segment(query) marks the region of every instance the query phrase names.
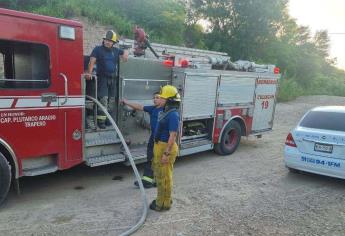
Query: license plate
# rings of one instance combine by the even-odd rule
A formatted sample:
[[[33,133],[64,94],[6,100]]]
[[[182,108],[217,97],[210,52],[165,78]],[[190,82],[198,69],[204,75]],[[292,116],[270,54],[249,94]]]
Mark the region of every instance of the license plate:
[[[314,151],[328,153],[332,153],[333,149],[333,145],[323,144],[315,143],[314,147]]]

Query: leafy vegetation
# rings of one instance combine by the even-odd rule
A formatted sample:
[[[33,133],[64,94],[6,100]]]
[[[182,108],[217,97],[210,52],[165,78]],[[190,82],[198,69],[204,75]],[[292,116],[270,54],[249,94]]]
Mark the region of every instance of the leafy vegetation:
[[[289,100],[301,95],[316,94],[323,94],[345,96],[345,73],[339,70],[334,67],[335,60],[329,57],[329,40],[327,31],[316,32],[313,36],[308,27],[300,26],[288,15],[287,6],[288,0],[245,1],[241,0],[191,0],[189,7],[190,12],[189,16],[194,22],[198,19],[207,19],[211,24],[211,32],[207,34],[205,41],[208,48],[228,52],[234,60],[241,59],[245,59],[263,63],[272,63],[280,67],[283,75],[280,84],[279,100],[284,101]]]
[[[335,59],[329,56],[329,39],[327,31],[320,31],[312,35],[308,27],[298,25],[288,14],[287,6],[288,0],[265,0],[259,1],[251,0],[245,1],[239,0],[89,0],[2,0],[0,6],[8,8],[65,18],[77,16],[83,16],[106,25],[113,25],[119,34],[132,38],[133,25],[143,26],[149,34],[152,41],[156,42],[228,52],[233,60],[250,60],[259,63],[275,64],[281,68],[282,76],[280,83],[279,100],[284,101],[289,100],[301,95],[318,94],[345,96],[345,72],[334,67]],[[200,20],[206,20],[208,24],[207,31],[199,24]]]

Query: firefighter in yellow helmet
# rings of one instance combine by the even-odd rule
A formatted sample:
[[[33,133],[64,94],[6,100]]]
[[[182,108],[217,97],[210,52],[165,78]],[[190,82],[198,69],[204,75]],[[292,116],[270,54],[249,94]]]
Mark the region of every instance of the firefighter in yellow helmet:
[[[179,130],[180,118],[179,112],[180,96],[176,88],[170,85],[166,85],[161,89],[159,101],[160,105],[165,108],[158,118],[158,122],[155,134],[154,152],[154,156],[152,164],[153,169],[157,185],[157,197],[150,205],[150,209],[157,211],[169,210],[171,208],[172,200],[173,174],[173,166],[178,153],[178,148],[176,141],[177,134]]]
[[[119,58],[124,59],[122,60],[127,61],[128,57],[128,53],[124,50],[113,46],[118,42],[117,34],[113,31],[109,30],[103,39],[102,45],[95,47],[90,55],[90,59],[86,76],[87,80],[91,79],[91,75],[94,68],[95,64],[97,64],[96,69],[96,73],[98,78],[97,89],[98,99],[102,104],[103,106],[107,108],[110,114],[114,115],[113,112],[115,106],[116,80],[118,76],[117,71],[119,62]],[[101,128],[106,128],[106,117],[100,108],[97,115],[98,126]]]

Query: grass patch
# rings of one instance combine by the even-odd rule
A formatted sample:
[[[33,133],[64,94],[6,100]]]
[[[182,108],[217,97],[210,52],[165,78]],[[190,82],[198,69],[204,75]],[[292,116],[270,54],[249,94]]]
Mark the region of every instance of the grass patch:
[[[281,79],[279,83],[278,102],[284,102],[292,100],[300,96],[313,95],[320,95],[341,96],[345,97],[345,78],[339,77],[329,77],[320,75],[315,78],[311,80],[308,86],[301,86],[296,79]]]

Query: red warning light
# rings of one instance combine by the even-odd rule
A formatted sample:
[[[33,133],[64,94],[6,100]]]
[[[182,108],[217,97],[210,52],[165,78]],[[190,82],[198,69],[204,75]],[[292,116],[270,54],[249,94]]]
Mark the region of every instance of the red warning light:
[[[164,60],[163,63],[164,66],[169,67],[173,67],[174,65],[174,61],[170,60]]]
[[[280,72],[280,68],[279,67],[275,67],[274,70],[274,74],[279,74]]]
[[[182,59],[180,63],[182,68],[186,68],[189,67],[189,61],[186,59]]]

